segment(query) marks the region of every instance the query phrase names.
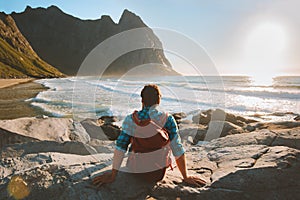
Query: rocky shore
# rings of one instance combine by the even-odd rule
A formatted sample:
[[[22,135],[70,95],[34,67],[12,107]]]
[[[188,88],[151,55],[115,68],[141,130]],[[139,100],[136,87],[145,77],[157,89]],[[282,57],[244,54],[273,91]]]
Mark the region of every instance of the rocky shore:
[[[163,181],[153,184],[146,183],[122,171],[118,174],[117,179],[114,183],[105,185],[99,189],[95,188],[91,185],[91,179],[100,173],[110,169],[116,139],[120,132],[120,127],[114,124],[118,120],[114,117],[103,117],[99,119],[87,119],[80,122],[76,122],[69,118],[51,118],[47,117],[33,118],[22,118],[0,121],[0,199],[8,199],[12,197],[19,199],[39,199],[43,198],[52,199],[297,199],[300,195],[300,121],[262,122],[231,114],[218,109],[205,111],[193,116],[192,120],[188,120],[185,113],[177,113],[173,115],[179,125],[179,131],[185,147],[189,174],[193,174],[201,177],[207,181],[207,185],[200,187],[191,186],[183,183],[179,172],[177,168],[168,171]]]

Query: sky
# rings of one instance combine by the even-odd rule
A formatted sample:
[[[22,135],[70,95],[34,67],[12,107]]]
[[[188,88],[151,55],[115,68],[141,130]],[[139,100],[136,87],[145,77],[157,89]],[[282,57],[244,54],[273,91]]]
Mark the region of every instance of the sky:
[[[277,75],[300,75],[300,14],[298,10],[300,7],[300,0],[183,0],[89,0],[50,0],[46,1],[34,0],[21,1],[19,0],[0,0],[0,10],[8,14],[12,12],[23,12],[27,5],[34,7],[47,7],[51,5],[55,5],[65,12],[82,19],[97,19],[104,15],[110,15],[112,19],[117,23],[124,9],[128,9],[141,17],[144,22],[151,28],[160,28],[172,30],[184,35],[203,47],[210,57],[215,65],[219,73],[223,75],[254,75],[263,77]],[[194,72],[187,70],[186,63],[179,58],[166,54],[176,70],[182,73],[188,74]]]

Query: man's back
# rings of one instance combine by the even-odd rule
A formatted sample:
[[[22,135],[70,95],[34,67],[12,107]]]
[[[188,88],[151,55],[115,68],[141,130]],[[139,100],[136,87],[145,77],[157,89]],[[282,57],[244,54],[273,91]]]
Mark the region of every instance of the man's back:
[[[154,106],[150,107],[143,107],[143,109],[139,111],[138,112],[138,118],[141,120],[145,120],[150,119],[159,122],[161,122],[164,117],[164,115],[167,115],[165,122],[163,126],[168,132],[171,143],[171,148],[174,156],[179,156],[183,154],[184,150],[180,140],[180,137],[178,133],[178,128],[175,120],[173,116],[160,111]],[[132,113],[125,118],[125,119],[122,125],[122,131],[120,135],[117,140],[116,147],[117,149],[121,151],[126,152],[128,147],[129,146],[131,137],[134,135],[137,125],[133,122]]]

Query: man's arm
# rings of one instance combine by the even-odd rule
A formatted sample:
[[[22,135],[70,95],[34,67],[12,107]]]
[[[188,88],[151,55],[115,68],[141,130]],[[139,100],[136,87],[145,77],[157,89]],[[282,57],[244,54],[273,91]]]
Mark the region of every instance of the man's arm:
[[[93,179],[93,184],[99,187],[103,184],[108,183],[110,183],[114,181],[117,174],[119,170],[125,154],[122,151],[115,149],[114,153],[113,162],[112,171],[104,173],[105,174],[100,175]]]
[[[186,163],[185,154],[183,154],[179,157],[176,157],[176,163],[183,177],[184,182],[195,185],[199,186],[204,185],[207,183],[203,180],[195,176],[188,176],[186,167]]]
[[[132,131],[132,119],[130,115],[125,118],[123,123],[122,126],[122,130],[116,142],[116,148],[114,152],[113,163],[112,170],[111,172],[107,172],[101,175],[100,175],[93,179],[93,184],[97,186],[98,187],[102,185],[102,184],[109,183],[114,181],[119,170],[125,154],[130,143],[130,138],[131,138],[130,134]]]
[[[181,139],[178,133],[178,127],[176,122],[173,116],[170,115],[168,118],[166,123],[165,126],[169,132],[169,136],[171,141],[171,147],[173,154],[174,155],[176,159],[176,163],[183,177],[183,180],[188,183],[191,184],[200,186],[201,185],[205,184],[207,183],[203,180],[199,178],[194,176],[190,176],[187,174],[186,163],[185,155],[185,151],[181,142]]]

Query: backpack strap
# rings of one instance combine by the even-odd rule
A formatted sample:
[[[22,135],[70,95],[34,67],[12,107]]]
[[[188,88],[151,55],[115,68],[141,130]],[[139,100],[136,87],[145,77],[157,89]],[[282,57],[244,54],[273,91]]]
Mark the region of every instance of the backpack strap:
[[[135,124],[137,124],[139,126],[146,126],[150,123],[151,119],[144,120],[140,120],[138,117],[138,111],[134,111],[133,115],[132,113],[132,118]]]
[[[138,112],[139,111],[135,110],[132,115],[132,118],[134,123],[139,126],[146,126],[152,121],[157,125],[161,127],[164,127],[164,125],[166,122],[168,117],[168,113],[165,113],[165,115],[162,115],[160,121],[162,122],[161,124],[153,121],[154,120],[148,119],[144,120],[140,120],[138,117]]]

